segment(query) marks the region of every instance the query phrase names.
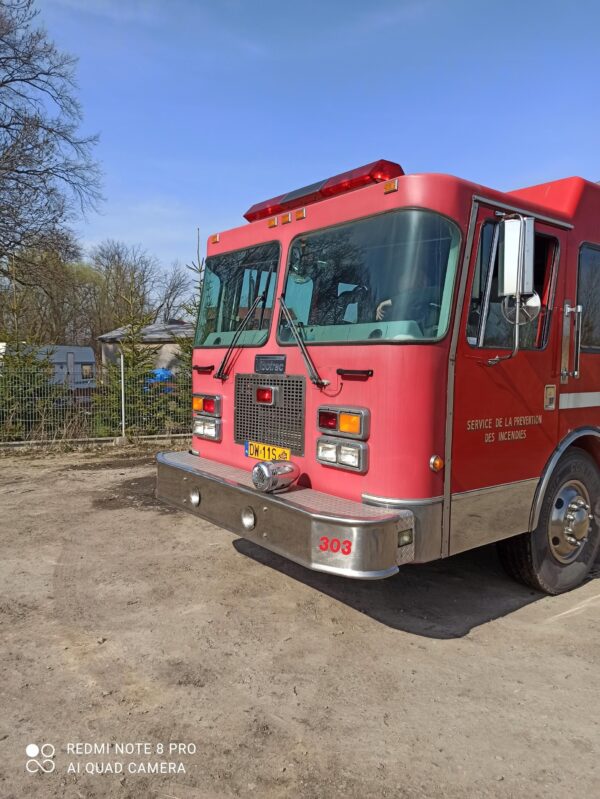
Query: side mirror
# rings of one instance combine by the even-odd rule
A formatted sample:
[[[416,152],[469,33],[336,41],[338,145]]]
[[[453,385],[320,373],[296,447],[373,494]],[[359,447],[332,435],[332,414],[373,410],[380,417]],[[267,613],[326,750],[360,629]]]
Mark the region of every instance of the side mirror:
[[[517,305],[516,298],[512,296],[505,296],[501,305],[501,312],[507,322],[512,325],[523,325],[535,321],[541,310],[541,300],[536,291]]]
[[[500,297],[534,294],[534,217],[513,217],[500,221],[499,240],[499,270],[498,293]]]

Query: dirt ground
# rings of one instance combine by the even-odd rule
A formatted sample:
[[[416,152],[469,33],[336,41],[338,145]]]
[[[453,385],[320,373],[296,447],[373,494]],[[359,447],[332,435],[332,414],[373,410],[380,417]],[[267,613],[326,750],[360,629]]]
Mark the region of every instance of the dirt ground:
[[[14,455],[0,458],[0,797],[223,799],[229,798],[368,799],[372,797],[518,797],[554,799],[600,797],[600,579],[600,569],[580,590],[549,599],[513,583],[502,572],[492,547],[427,566],[405,567],[398,577],[383,582],[358,583],[306,571],[205,522],[161,506],[153,497],[153,454],[110,449],[91,453]],[[172,774],[145,773],[162,762],[171,763]],[[29,744],[47,747],[35,758]],[[106,747],[86,754],[85,744]]]

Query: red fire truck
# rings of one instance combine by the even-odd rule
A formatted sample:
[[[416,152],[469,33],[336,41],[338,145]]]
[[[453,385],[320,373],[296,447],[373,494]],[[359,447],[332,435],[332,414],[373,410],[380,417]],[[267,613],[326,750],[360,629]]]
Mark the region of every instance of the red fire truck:
[[[509,574],[551,595],[573,588],[587,576],[599,551],[600,451],[600,186],[576,176],[504,194],[445,174],[405,174],[399,164],[382,160],[254,205],[244,216],[249,224],[210,236],[193,359],[193,434],[190,452],[159,454],[157,496],[313,570],[362,579],[386,578],[407,564],[427,562],[496,541]]]

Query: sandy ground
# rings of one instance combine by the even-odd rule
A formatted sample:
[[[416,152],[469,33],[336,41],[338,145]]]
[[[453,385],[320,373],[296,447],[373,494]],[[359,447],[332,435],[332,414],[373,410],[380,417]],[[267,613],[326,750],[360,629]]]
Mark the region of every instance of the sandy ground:
[[[406,567],[396,579],[362,584],[306,571],[220,529],[159,505],[153,497],[152,455],[111,450],[98,453],[14,455],[0,459],[0,797],[216,799],[239,797],[319,799],[390,797],[522,797],[600,797],[600,581],[594,578],[569,595],[549,599],[511,582],[502,573],[492,547],[428,566]],[[55,758],[27,758],[24,748],[29,744],[55,746]],[[179,773],[162,775],[142,772],[159,762],[172,762]],[[140,754],[115,754],[118,744],[143,744]],[[84,754],[84,744],[105,745],[109,753]],[[169,756],[169,743],[185,745]]]

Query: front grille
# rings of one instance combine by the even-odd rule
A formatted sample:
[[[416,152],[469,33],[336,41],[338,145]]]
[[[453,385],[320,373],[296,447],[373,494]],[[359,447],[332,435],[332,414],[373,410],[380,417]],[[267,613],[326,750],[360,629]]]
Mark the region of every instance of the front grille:
[[[296,455],[304,455],[304,418],[305,378],[301,376],[280,376],[249,374],[237,374],[235,380],[235,414],[234,437],[236,444],[250,440],[288,448]],[[257,404],[255,400],[256,390],[258,386],[272,386],[279,389],[278,403],[272,406]]]

